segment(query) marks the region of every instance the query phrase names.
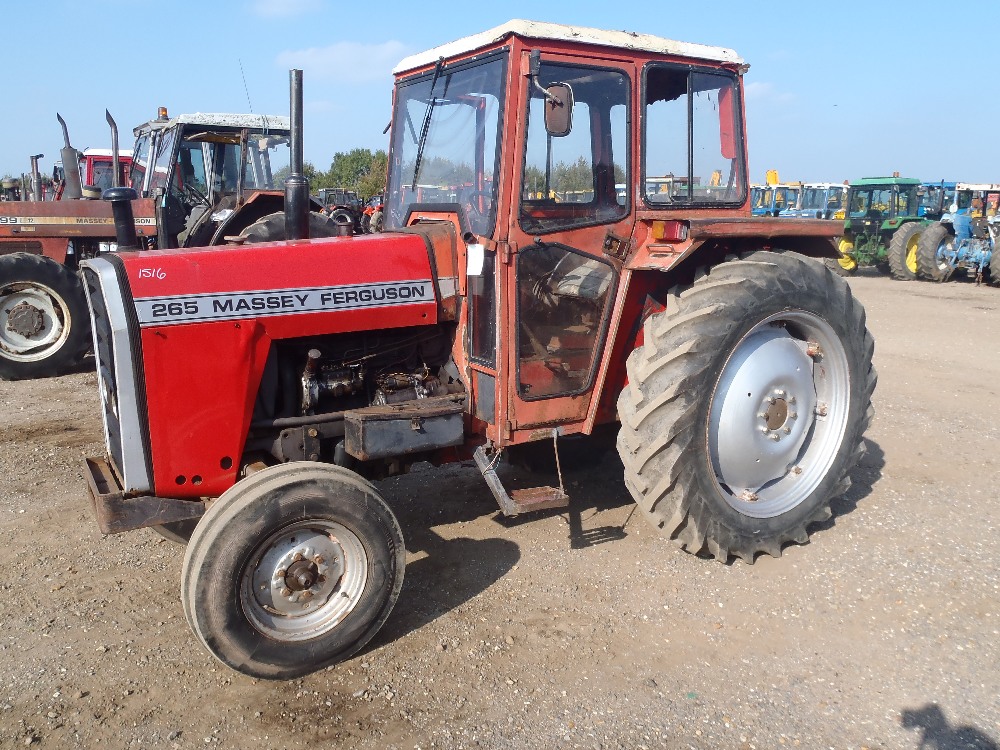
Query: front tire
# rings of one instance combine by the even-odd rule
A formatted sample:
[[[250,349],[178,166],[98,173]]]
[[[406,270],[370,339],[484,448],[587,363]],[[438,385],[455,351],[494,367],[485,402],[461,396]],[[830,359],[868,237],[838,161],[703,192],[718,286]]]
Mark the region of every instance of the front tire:
[[[924,279],[941,282],[948,280],[955,270],[945,259],[943,252],[947,247],[949,241],[953,241],[953,237],[948,231],[947,227],[941,224],[936,224],[926,229],[919,239],[917,254],[918,275]]]
[[[854,248],[854,244],[849,238],[841,237],[838,242],[839,257],[835,259],[829,258],[825,259],[826,266],[839,275],[845,277],[849,277],[856,274],[859,266],[853,255]]]
[[[12,380],[52,376],[58,374],[77,362],[88,349],[91,342],[89,318],[84,290],[78,276],[65,266],[46,257],[25,253],[14,253],[0,256],[0,378]]]
[[[250,676],[268,679],[292,679],[349,657],[367,643],[387,619],[402,587],[405,557],[402,534],[394,515],[370,483],[339,466],[297,462],[264,469],[237,483],[214,503],[194,530],[186,550],[181,593],[185,616],[199,640],[221,663]]]
[[[898,280],[916,280],[918,266],[917,253],[920,237],[924,229],[924,225],[917,222],[909,222],[901,226],[892,236],[888,249],[888,262],[891,275]]]
[[[877,379],[871,363],[874,343],[866,328],[864,308],[855,301],[847,284],[821,265],[798,254],[759,251],[715,266],[686,288],[672,290],[665,310],[646,319],[643,343],[627,359],[628,384],[617,401],[621,428],[617,445],[624,464],[626,484],[647,519],[691,553],[707,552],[722,562],[734,555],[751,564],[759,551],[778,557],[784,543],[807,543],[809,526],[830,517],[830,500],[850,487],[849,472],[864,453],[862,437],[872,418],[871,396]]]

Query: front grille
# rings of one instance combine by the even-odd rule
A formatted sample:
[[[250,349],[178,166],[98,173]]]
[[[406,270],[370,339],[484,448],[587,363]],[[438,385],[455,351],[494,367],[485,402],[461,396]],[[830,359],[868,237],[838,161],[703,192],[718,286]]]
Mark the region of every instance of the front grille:
[[[126,275],[120,260],[113,255],[83,261],[81,268],[91,314],[99,386],[109,462],[127,492],[144,493],[152,490],[152,475],[141,350],[139,344],[138,325]]]
[[[83,271],[84,282],[90,307],[96,361],[98,385],[100,392],[105,430],[106,445],[111,462],[120,479],[122,479],[123,455],[123,446],[118,399],[118,388],[115,375],[115,353],[113,333],[99,276],[93,268],[85,267]]]

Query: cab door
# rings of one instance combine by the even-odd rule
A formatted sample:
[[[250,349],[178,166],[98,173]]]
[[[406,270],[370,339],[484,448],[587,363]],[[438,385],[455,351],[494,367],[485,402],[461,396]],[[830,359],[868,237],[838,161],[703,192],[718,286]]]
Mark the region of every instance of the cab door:
[[[620,264],[615,256],[622,254],[632,233],[634,220],[630,156],[633,140],[632,114],[634,63],[597,63],[583,57],[542,54],[537,76],[523,75],[520,185],[515,184],[509,230],[510,262],[504,266],[507,392],[510,427],[513,432],[560,426],[568,433],[581,429],[593,394],[596,371],[618,282]]]

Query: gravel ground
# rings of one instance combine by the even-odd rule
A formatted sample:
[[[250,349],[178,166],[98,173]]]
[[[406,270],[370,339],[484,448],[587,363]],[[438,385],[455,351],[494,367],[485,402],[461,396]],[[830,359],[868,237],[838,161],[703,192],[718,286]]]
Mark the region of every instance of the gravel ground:
[[[936,285],[861,275],[850,282],[868,308],[880,378],[868,450],[848,495],[835,503],[835,517],[814,531],[811,544],[787,548],[781,558],[723,565],[682,553],[634,514],[614,456],[571,480],[572,510],[514,522],[499,517],[487,487],[473,466],[421,467],[411,475],[379,484],[407,535],[408,566],[401,599],[383,630],[361,654],[338,666],[290,683],[260,682],[226,670],[201,649],[187,628],[178,597],[183,549],[145,530],[102,539],[92,518],[80,469],[82,457],[103,452],[94,376],[88,371],[48,380],[0,385],[0,746],[147,748],[241,747],[464,748],[916,748],[997,750],[1000,739],[1000,502],[1000,426],[1000,290],[961,282]],[[532,476],[507,468],[502,477],[513,485],[531,486]]]

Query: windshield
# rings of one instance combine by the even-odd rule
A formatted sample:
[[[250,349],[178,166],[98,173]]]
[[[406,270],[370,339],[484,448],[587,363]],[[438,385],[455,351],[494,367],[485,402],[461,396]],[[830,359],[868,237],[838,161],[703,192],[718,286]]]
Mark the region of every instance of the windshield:
[[[895,194],[893,186],[876,186],[851,189],[849,216],[853,218],[868,218],[882,220],[899,216],[906,216],[915,215],[917,185],[911,186],[900,186],[899,193]]]
[[[493,55],[475,63],[447,66],[398,85],[393,124],[393,137],[387,187],[385,227],[393,228],[404,226],[410,205],[418,204],[451,204],[460,207],[473,234],[491,235],[495,221],[498,185],[495,177],[500,155],[505,55]]]
[[[826,209],[826,189],[818,188],[805,188],[803,194],[801,204],[801,209]]]
[[[130,174],[130,186],[141,194],[148,163],[151,137],[149,133],[144,133],[137,137],[133,151],[133,159]]]
[[[189,201],[200,202],[203,195],[214,205],[222,196],[236,194],[242,168],[244,190],[276,190],[288,172],[289,156],[288,135],[249,131],[246,141],[247,151],[244,159],[241,131],[235,130],[208,129],[204,126],[189,125],[184,128],[181,142],[174,155],[172,149],[178,130],[174,129],[164,131],[159,140],[150,188],[169,186],[170,193],[179,196],[186,196]]]

